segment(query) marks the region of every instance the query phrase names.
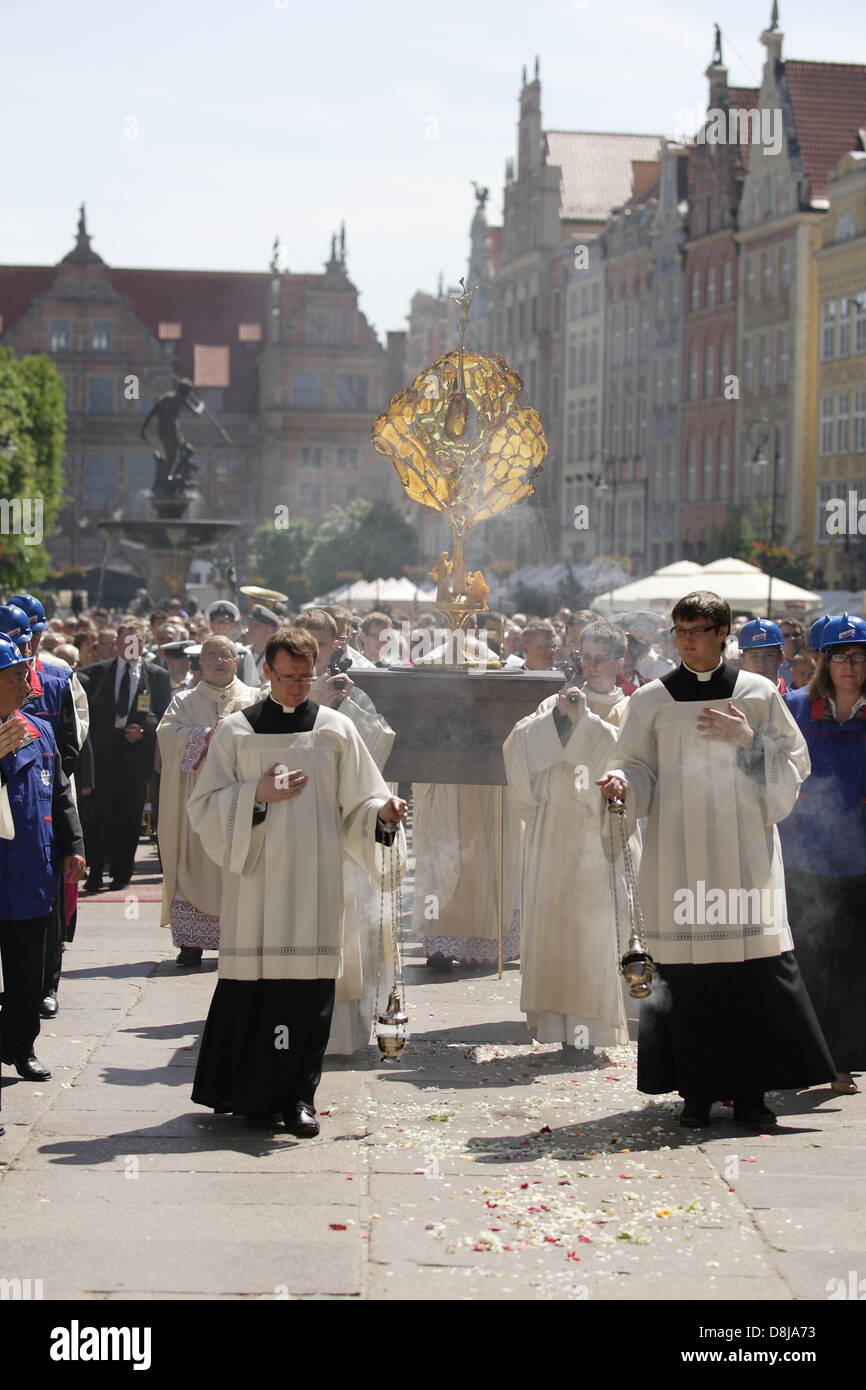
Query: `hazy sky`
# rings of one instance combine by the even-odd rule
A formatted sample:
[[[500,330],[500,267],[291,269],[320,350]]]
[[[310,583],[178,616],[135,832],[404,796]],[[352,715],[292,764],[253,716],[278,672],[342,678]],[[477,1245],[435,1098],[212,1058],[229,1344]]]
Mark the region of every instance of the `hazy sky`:
[[[440,268],[451,282],[464,272],[473,202],[471,178],[491,187],[490,217],[500,220],[504,159],[513,153],[521,68],[540,54],[544,128],[682,134],[684,112],[703,109],[715,19],[721,22],[731,82],[758,84],[764,52],[758,41],[771,0],[517,0],[422,0],[331,0],[151,0],[143,5],[104,0],[6,0],[2,22],[4,62],[0,107],[4,140],[0,224],[0,262],[54,264],[71,246],[79,202],[85,198],[95,249],[110,263],[127,266],[256,270],[267,268],[273,236],[279,232],[289,270],[321,270],[331,231],[346,220],[349,272],[378,331],[403,327],[413,291],[434,288]],[[862,0],[780,0],[785,57],[866,63]]]

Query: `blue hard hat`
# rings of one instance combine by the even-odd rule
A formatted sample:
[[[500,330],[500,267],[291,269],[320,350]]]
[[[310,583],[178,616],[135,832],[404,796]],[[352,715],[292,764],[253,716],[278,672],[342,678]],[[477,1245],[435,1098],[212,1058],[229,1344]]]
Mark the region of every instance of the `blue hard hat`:
[[[30,621],[30,626],[33,631],[42,631],[48,626],[44,607],[38,599],[28,593],[20,593],[11,596],[9,603],[16,605],[24,611]]]
[[[815,651],[820,650],[821,644],[821,637],[825,626],[830,619],[830,615],[825,613],[822,617],[813,622],[809,630],[808,643],[809,649]]]
[[[738,635],[737,640],[741,651],[772,647],[783,647],[785,639],[780,628],[775,622],[767,619],[756,618],[745,624]]]
[[[27,664],[26,659],[21,653],[18,647],[14,641],[0,634],[0,670],[16,664]]]
[[[839,617],[831,617],[825,625],[821,636],[820,647],[822,651],[830,647],[842,646],[854,643],[866,643],[866,621],[858,617],[851,617],[845,613]]]
[[[14,641],[20,647],[31,641],[32,635],[27,614],[18,605],[10,604],[0,606],[0,633]]]

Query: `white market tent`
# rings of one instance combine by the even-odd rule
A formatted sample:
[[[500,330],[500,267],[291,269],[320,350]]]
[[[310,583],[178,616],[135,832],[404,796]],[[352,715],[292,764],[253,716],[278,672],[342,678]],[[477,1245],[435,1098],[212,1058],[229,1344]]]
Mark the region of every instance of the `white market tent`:
[[[325,604],[400,603],[430,604],[436,601],[436,591],[433,587],[422,588],[414,584],[406,577],[398,578],[392,577],[386,579],[382,578],[370,581],[354,581],[317,598],[303,607],[308,608]]]
[[[754,565],[732,557],[725,557],[702,567],[688,561],[681,561],[666,567],[645,578],[598,596],[592,605],[608,612],[614,612],[634,607],[664,610],[693,589],[705,588],[717,593],[736,609],[765,612],[769,594],[775,609],[786,608],[814,608],[821,604],[820,594],[767,575]]]

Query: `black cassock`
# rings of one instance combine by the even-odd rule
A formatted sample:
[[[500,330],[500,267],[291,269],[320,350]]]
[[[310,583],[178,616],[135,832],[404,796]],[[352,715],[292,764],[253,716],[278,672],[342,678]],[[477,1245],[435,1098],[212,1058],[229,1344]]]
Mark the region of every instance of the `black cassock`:
[[[335,994],[335,979],[311,979],[241,981],[224,979],[218,981],[203,1034],[192,1094],[193,1101],[223,1113],[259,1115],[289,1114],[298,1100],[313,1106],[331,1026]],[[256,734],[296,734],[312,731],[319,707],[313,700],[305,700],[290,714],[269,697],[242,711]],[[377,823],[377,840],[388,841],[389,831]],[[262,819],[267,813],[256,811],[253,820]],[[278,1036],[289,1046],[274,1046]]]
[[[637,1089],[650,1095],[675,1091],[693,1100],[728,1100],[770,1090],[799,1089],[833,1079],[835,1068],[792,950],[776,956],[731,963],[697,964],[656,964],[657,980],[640,1009]],[[675,701],[732,699],[737,669],[725,663],[706,681],[699,681],[682,665],[661,680]],[[757,779],[764,777],[764,755],[751,757],[748,751],[741,755],[742,766]]]

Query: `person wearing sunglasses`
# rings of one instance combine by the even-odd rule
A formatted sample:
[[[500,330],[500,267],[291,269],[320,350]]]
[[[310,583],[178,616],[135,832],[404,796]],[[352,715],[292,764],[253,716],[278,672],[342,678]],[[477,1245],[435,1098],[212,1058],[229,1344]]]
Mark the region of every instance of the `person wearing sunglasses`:
[[[785,863],[789,917],[801,969],[838,1071],[831,1087],[841,1095],[859,1091],[851,1073],[866,1065],[866,1025],[862,997],[863,975],[862,947],[864,894],[866,890],[866,620],[846,615],[827,619],[821,632],[819,661],[808,687],[788,693],[785,700],[809,747],[812,769],[791,815],[780,827]]]

